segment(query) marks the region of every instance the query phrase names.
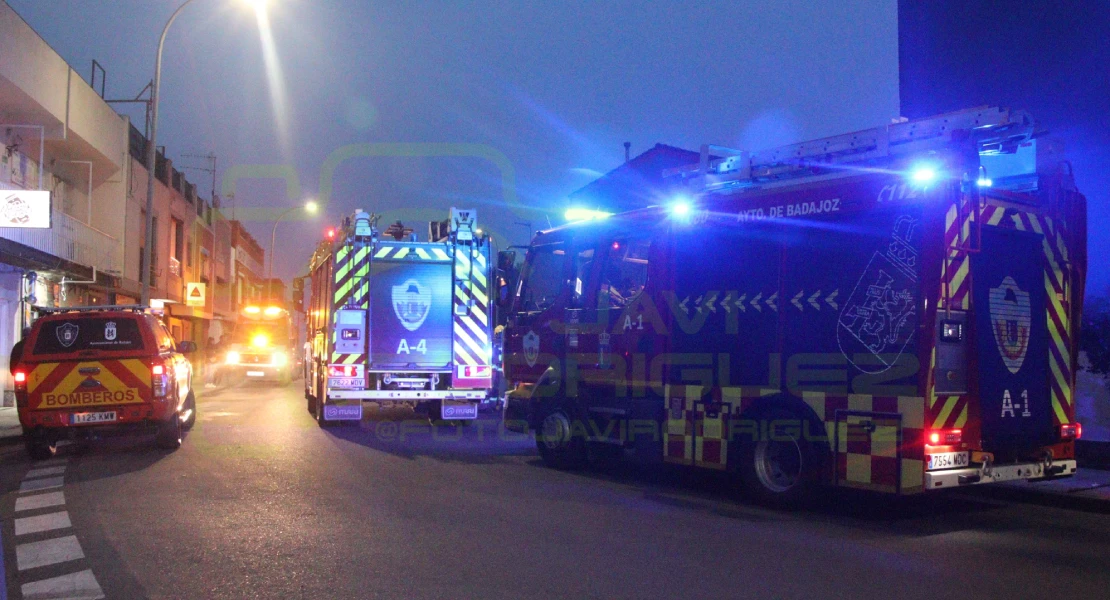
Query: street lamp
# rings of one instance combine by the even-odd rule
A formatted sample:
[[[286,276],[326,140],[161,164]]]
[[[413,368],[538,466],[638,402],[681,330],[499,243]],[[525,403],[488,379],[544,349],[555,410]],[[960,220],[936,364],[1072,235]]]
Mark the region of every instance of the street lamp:
[[[278,223],[286,216],[298,210],[303,209],[307,214],[311,215],[316,213],[318,209],[318,204],[314,201],[307,201],[303,207],[292,207],[283,212],[275,219],[272,231],[270,251],[269,254],[269,265],[267,275],[267,301],[273,302],[272,289],[272,274],[274,258],[274,252],[276,240],[276,231]]]
[[[143,254],[143,268],[140,274],[141,288],[141,305],[150,304],[150,276],[152,269],[151,261],[155,235],[153,228],[153,204],[155,188],[156,150],[156,137],[158,121],[159,97],[163,49],[165,40],[170,27],[184,8],[194,0],[185,0],[170,17],[162,31],[157,49],[154,78],[151,89],[151,125],[146,157],[146,166],[148,173],[148,179],[145,222],[146,232]],[[265,10],[268,0],[243,0],[257,11]]]

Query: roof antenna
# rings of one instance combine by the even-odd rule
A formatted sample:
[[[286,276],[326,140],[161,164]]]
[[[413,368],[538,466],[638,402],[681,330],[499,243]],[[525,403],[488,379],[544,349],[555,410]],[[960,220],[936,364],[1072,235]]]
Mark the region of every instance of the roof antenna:
[[[630,162],[630,151],[631,143],[627,141],[623,143],[625,154],[625,163]]]

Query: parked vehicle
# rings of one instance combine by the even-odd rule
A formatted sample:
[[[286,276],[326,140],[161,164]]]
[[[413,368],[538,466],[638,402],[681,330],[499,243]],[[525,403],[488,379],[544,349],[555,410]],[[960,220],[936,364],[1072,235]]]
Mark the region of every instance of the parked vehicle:
[[[295,357],[299,356],[295,343],[290,312],[280,307],[249,305],[242,309],[230,338],[220,371],[223,379],[270,381],[285,385],[290,383],[297,368]]]
[[[800,500],[818,483],[905,494],[1000,481],[1068,476],[1076,471],[1075,440],[1082,434],[1074,412],[1077,336],[1085,269],[1085,198],[1076,191],[1067,163],[1037,155],[1034,123],[1023,113],[981,108],[752,154],[705,147],[701,164],[671,172],[671,204],[540,232],[533,240],[506,333],[509,378],[514,384],[506,417],[536,431],[539,453],[551,467],[579,467],[592,450],[612,449],[646,460],[733,471],[758,495],[775,503]]]
[[[184,431],[192,427],[196,420],[196,402],[192,387],[192,367],[185,355],[196,350],[194,342],[176,343],[159,319],[138,306],[96,306],[83,308],[39,309],[44,315],[36,320],[24,345],[21,359],[14,372],[18,411],[28,452],[34,460],[54,456],[59,440],[116,432],[153,432],[160,447],[174,449],[181,445]]]
[[[492,309],[489,291],[493,281],[489,239],[476,228],[476,211],[452,209],[449,221],[431,223],[428,241],[418,241],[410,228],[397,223],[380,232],[370,214],[359,211],[318,247],[310,262],[311,298],[307,313],[307,328],[305,394],[309,409],[323,426],[332,421],[361,419],[363,401],[386,405],[406,404],[434,419],[465,421],[477,419],[479,404],[490,397],[493,384]]]

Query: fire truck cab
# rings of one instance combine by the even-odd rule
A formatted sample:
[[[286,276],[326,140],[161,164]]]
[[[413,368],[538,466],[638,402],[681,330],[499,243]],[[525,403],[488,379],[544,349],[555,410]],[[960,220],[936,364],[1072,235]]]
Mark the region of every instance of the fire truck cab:
[[[506,376],[513,385],[505,419],[536,432],[538,450],[547,465],[564,468],[582,465],[593,451],[615,452],[649,462],[663,462],[735,472],[757,496],[772,502],[798,501],[820,483],[902,494],[1008,480],[1066,476],[1074,474],[1076,341],[1085,270],[1085,198],[1075,190],[1067,165],[1038,148],[1033,124],[1025,114],[997,109],[976,109],[752,154],[705,146],[700,164],[671,173],[670,203],[537,233],[528,254],[506,329]]]

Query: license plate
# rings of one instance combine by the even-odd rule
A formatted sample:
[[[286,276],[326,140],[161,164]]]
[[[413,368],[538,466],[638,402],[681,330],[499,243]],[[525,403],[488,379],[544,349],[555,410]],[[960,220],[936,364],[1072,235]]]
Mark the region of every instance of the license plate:
[[[245,376],[252,377],[263,377],[265,376],[265,372],[263,371],[247,371]]]
[[[334,405],[324,404],[324,418],[330,420],[361,420],[362,416],[362,405],[360,403],[356,405]]]
[[[928,463],[927,470],[932,470],[965,467],[969,466],[969,452],[960,452],[933,454],[928,456]]]
[[[85,424],[96,423],[113,422],[117,420],[117,413],[113,411],[111,412],[72,413],[70,417],[70,424]]]
[[[361,388],[364,384],[365,379],[355,377],[349,378],[346,377],[342,378],[328,378],[328,386],[331,388]]]
[[[478,403],[464,402],[455,403],[448,401],[444,401],[442,405],[441,415],[444,420],[454,420],[476,419],[478,415]]]

